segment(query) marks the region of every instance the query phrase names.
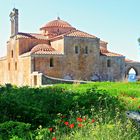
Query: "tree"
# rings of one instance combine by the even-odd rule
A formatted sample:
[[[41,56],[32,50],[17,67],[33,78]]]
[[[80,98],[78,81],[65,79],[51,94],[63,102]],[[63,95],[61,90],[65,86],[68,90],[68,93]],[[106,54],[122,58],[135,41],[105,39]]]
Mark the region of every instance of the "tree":
[[[140,46],[140,38],[138,38],[138,42]]]

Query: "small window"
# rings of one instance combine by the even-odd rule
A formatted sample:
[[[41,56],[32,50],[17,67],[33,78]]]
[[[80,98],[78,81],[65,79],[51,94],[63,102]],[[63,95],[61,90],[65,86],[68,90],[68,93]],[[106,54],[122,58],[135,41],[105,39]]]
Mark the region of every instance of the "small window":
[[[107,60],[107,67],[111,67],[111,60]]]
[[[75,53],[78,54],[79,52],[78,46],[75,46]]]
[[[34,75],[34,86],[38,85],[37,84],[37,75]]]
[[[8,70],[10,70],[10,63],[8,63]]]
[[[13,59],[13,49],[11,52],[11,56]]]
[[[86,46],[85,49],[85,54],[88,54],[88,46]]]
[[[54,62],[53,58],[50,58],[50,67],[54,67]]]
[[[15,70],[17,70],[17,62],[15,62]]]

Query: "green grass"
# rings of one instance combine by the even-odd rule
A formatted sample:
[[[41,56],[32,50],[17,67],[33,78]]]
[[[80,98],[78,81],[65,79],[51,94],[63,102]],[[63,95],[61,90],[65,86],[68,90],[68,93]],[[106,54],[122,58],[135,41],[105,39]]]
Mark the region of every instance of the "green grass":
[[[65,84],[55,85],[58,86],[63,87],[69,90],[84,91],[89,88],[95,86],[97,86],[98,89],[105,90],[110,94],[113,96],[118,96],[116,95],[124,94],[124,93],[128,95],[132,95],[131,96],[133,95],[137,97],[140,97],[140,82],[132,83],[128,82],[130,83],[126,82],[93,82],[95,83],[85,84]]]

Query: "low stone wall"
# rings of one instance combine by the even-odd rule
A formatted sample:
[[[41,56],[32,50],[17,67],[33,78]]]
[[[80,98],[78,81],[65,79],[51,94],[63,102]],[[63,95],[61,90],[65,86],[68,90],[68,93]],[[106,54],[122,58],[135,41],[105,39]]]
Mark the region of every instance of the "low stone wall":
[[[42,85],[55,84],[64,83],[73,84],[71,83],[76,83],[85,84],[90,82],[88,81],[84,81],[72,80],[68,80],[57,78],[51,77],[44,75],[42,75]]]

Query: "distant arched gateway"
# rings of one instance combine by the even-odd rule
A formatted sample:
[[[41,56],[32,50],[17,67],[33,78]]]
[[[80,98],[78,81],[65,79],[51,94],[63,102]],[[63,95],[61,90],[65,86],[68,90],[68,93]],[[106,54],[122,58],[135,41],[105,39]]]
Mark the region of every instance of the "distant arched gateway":
[[[126,75],[133,74],[135,74],[137,77],[138,73],[137,67],[136,69],[133,65],[132,67],[129,67],[126,72]]]
[[[139,80],[140,78],[140,63],[139,62],[135,62],[135,61],[130,60],[126,62],[125,73],[125,79],[127,79],[129,75],[134,75],[135,74],[137,80]]]

